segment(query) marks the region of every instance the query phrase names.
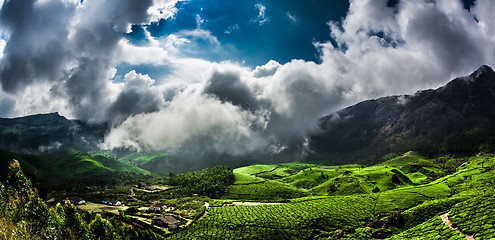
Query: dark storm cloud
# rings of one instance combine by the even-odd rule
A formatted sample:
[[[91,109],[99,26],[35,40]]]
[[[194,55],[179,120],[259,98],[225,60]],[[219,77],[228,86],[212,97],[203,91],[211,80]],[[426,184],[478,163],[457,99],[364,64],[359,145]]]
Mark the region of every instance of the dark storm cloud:
[[[432,50],[434,55],[437,59],[438,63],[442,64],[443,70],[450,72],[472,62],[475,59],[482,55],[484,47],[479,45],[466,31],[462,26],[458,19],[449,19],[445,12],[441,12],[438,8],[428,7],[419,11],[409,22],[405,33],[414,41],[418,43],[424,43],[426,47]]]
[[[153,3],[151,0],[139,0],[85,1],[82,7],[76,2],[18,0],[5,2],[0,13],[0,19],[2,26],[9,35],[4,51],[4,56],[1,60],[0,75],[3,90],[10,93],[15,93],[29,85],[42,82],[56,82],[51,91],[55,97],[61,97],[67,99],[75,118],[93,121],[103,121],[107,115],[104,110],[109,104],[109,93],[114,90],[110,88],[113,68],[117,63],[116,57],[119,49],[118,43],[125,38],[125,33],[130,30],[132,24],[146,23],[148,19],[148,10]],[[128,90],[118,98],[119,103],[126,101],[126,94],[132,94],[136,97],[149,100],[148,96],[137,96],[142,92]],[[119,115],[123,115],[136,112],[121,108],[116,103],[112,110],[113,114],[122,109]]]
[[[37,5],[35,0],[17,0],[15,1],[5,1],[0,13],[0,21],[5,31],[10,33],[8,40],[4,49],[4,56],[1,61],[0,68],[0,78],[3,90],[11,93],[15,92],[24,86],[35,81],[58,81],[62,76],[65,65],[71,59],[65,42],[69,31],[68,23],[73,15],[75,6],[54,1],[49,4]]]
[[[108,117],[107,118],[119,123],[125,120],[127,117],[142,113],[147,113],[159,111],[163,106],[163,100],[159,91],[152,88],[154,81],[149,76],[138,74],[133,70],[124,76],[125,85],[116,100],[110,107],[107,113]]]
[[[208,94],[212,94],[218,97],[221,101],[225,102],[229,102],[235,105],[240,107],[245,110],[250,110],[254,111],[258,107],[258,103],[252,90],[243,82],[242,82],[238,72],[229,71],[223,72],[214,71],[210,77],[206,85],[204,92]]]

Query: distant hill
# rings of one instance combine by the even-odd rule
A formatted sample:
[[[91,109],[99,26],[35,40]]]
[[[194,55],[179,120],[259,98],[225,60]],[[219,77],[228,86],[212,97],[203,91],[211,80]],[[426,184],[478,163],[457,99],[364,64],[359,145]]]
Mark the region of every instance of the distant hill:
[[[76,186],[99,185],[115,184],[127,180],[140,179],[152,176],[150,172],[137,167],[128,165],[110,157],[100,154],[96,154],[92,155],[84,153],[77,153],[61,156],[41,156],[25,154],[20,154],[0,149],[0,181],[6,181],[9,165],[13,159],[18,160],[21,164],[22,169],[24,173],[35,185],[39,190],[48,191],[59,189],[63,189]]]
[[[419,91],[413,95],[391,96],[362,102],[319,119],[319,125],[323,131],[311,137],[311,147],[316,158],[347,157],[357,157],[361,159],[373,159],[391,152],[403,152],[411,150],[415,150],[423,154],[459,153],[464,154],[470,154],[482,151],[495,152],[495,72],[488,66],[484,65],[470,75],[454,79],[444,86],[434,90]]]
[[[99,125],[93,124],[89,124],[82,121],[74,120],[69,120],[57,113],[52,113],[48,114],[40,114],[10,119],[6,118],[0,118],[0,148],[16,152],[40,154],[47,153],[55,153],[59,152],[65,154],[67,149],[75,148],[79,151],[88,151],[97,147],[97,143],[103,139],[107,127],[104,123]]]

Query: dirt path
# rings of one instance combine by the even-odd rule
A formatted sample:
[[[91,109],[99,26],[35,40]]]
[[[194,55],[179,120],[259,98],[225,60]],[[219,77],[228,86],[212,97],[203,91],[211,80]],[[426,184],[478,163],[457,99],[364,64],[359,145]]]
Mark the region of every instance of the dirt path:
[[[452,229],[456,230],[459,234],[465,236],[467,240],[474,240],[476,239],[472,236],[463,234],[458,228],[456,228],[452,227],[452,223],[448,216],[449,213],[446,213],[440,216],[443,222],[447,225]]]
[[[129,197],[130,197],[135,201],[139,201],[135,196],[134,188],[132,187],[131,186],[130,193]]]

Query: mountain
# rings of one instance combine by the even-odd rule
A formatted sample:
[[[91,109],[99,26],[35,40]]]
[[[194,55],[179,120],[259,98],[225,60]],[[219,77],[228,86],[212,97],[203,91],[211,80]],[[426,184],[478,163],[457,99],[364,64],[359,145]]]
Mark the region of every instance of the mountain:
[[[470,75],[454,79],[444,86],[437,89],[419,91],[412,95],[392,96],[362,102],[319,119],[320,132],[310,137],[310,159],[322,160],[351,161],[376,160],[387,153],[413,151],[428,155],[451,153],[469,154],[481,152],[495,152],[495,73],[489,66],[482,66]],[[109,124],[91,124],[76,120],[69,120],[57,113],[50,113],[10,119],[0,118],[0,148],[19,153],[61,155],[73,154],[72,150],[83,152],[89,152],[97,149],[109,128]],[[133,151],[121,150],[115,153],[117,157],[129,156],[126,161],[152,171],[160,169],[165,173],[174,169],[179,172],[189,168],[195,162],[204,162],[205,166],[216,163],[232,163],[231,157],[205,154],[205,158],[217,160],[213,161],[195,161],[198,157],[165,156],[155,157],[156,153],[152,153],[142,161],[134,158]],[[243,163],[265,161],[266,156],[247,156]],[[167,159],[180,159],[186,158],[191,161],[169,161]],[[180,162],[181,164],[174,166],[169,165],[169,162]],[[237,165],[242,161],[236,160]]]
[[[362,102],[321,118],[318,123],[322,131],[312,136],[310,140],[310,145],[315,157],[319,158],[340,157],[355,157],[360,156],[361,159],[375,159],[388,153],[413,150],[429,155],[443,153],[477,153],[481,151],[493,152],[495,148],[495,72],[488,66],[484,65],[470,75],[454,79],[444,86],[434,90],[419,91],[413,95],[391,96]]]
[[[6,118],[0,118],[0,148],[12,151],[26,153],[34,153],[39,154],[48,152],[53,153],[58,151],[62,152],[68,149],[74,148],[80,151],[88,151],[97,147],[98,142],[102,139],[107,128],[105,124],[98,125],[94,124],[90,124],[76,120],[69,120],[57,113],[51,113],[49,114],[40,114],[10,119]]]

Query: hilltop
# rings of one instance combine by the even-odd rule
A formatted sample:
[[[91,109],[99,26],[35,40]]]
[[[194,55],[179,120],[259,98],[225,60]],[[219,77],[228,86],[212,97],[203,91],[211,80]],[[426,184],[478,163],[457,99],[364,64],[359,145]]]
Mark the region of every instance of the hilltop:
[[[12,118],[0,118],[0,148],[16,152],[34,154],[45,154],[56,155],[70,153],[72,149],[83,152],[91,151],[99,148],[98,143],[103,139],[104,135],[108,130],[108,125],[104,123],[102,124],[93,124],[77,120],[70,120],[56,113],[50,113],[46,114],[39,114],[22,117]]]
[[[412,150],[431,156],[438,154],[474,154],[480,152],[495,152],[495,73],[489,66],[482,66],[470,75],[454,79],[444,86],[434,90],[427,90],[419,91],[413,95],[391,96],[362,102],[321,118],[319,122],[322,131],[311,138],[311,149],[316,153],[313,157],[324,159],[334,157],[359,159],[364,160],[376,160],[387,153],[396,152],[404,152]]]

